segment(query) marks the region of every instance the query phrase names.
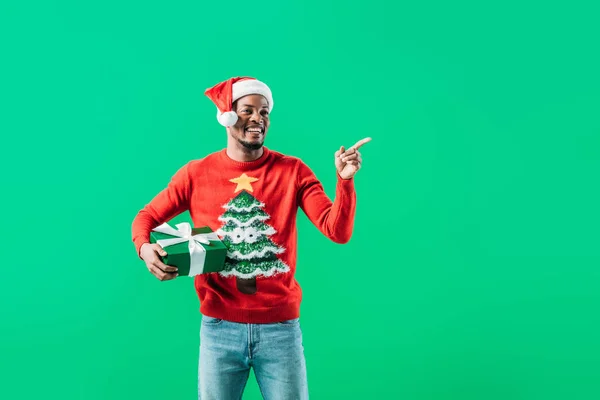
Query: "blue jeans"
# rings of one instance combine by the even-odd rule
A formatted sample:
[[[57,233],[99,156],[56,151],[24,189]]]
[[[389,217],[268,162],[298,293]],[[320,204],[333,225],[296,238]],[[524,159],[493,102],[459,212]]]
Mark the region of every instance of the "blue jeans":
[[[252,367],[264,400],[307,400],[308,396],[306,368],[299,318],[270,324],[252,324],[236,323],[210,317],[203,316],[200,335],[200,352],[198,390],[198,400],[240,400]]]

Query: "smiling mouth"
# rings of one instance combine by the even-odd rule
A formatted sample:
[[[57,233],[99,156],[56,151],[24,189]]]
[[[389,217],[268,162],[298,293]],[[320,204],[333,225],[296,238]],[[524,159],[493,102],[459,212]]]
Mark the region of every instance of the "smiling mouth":
[[[248,127],[250,128],[246,128],[245,131],[251,134],[263,134],[264,132],[264,128],[260,127]]]
[[[260,127],[250,127],[252,128],[247,128],[246,127],[245,132],[252,137],[256,138],[260,138],[264,133],[264,128]]]

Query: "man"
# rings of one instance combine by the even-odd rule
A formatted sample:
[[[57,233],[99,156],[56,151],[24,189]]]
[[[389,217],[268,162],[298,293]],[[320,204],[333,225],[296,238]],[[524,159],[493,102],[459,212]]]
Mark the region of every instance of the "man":
[[[268,130],[273,101],[271,90],[264,83],[250,77],[236,77],[220,83],[204,92],[217,105],[217,119],[227,130],[227,148],[197,160],[190,161],[176,172],[168,186],[138,213],[132,224],[132,237],[139,255],[144,260],[149,271],[162,281],[177,277],[177,268],[162,263],[160,257],[167,254],[159,245],[149,243],[149,234],[152,229],[188,209],[195,226],[208,226],[219,234],[228,250],[224,271],[195,276],[195,288],[200,301],[202,315],[198,391],[199,399],[240,399],[252,367],[264,399],[308,399],[306,370],[299,319],[299,311],[302,294],[294,275],[296,267],[296,215],[299,207],[321,232],[336,243],[346,243],[352,235],[356,201],[353,179],[362,162],[359,148],[371,138],[363,139],[347,150],[342,146],[335,154],[337,181],[335,201],[329,199],[315,175],[300,159],[274,152],[263,145]]]

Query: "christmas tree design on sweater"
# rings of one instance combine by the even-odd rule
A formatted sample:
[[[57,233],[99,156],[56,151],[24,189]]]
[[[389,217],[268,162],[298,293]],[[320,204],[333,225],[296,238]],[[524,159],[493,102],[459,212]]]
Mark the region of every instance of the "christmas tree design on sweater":
[[[250,183],[258,180],[242,174],[239,178],[229,180],[237,185],[235,192],[241,192],[223,206],[226,210],[218,219],[224,224],[217,231],[228,251],[224,270],[219,272],[224,277],[234,276],[240,279],[251,279],[260,276],[270,277],[278,273],[284,273],[290,271],[289,267],[276,256],[286,250],[274,243],[269,237],[277,232],[274,228],[266,223],[270,217],[263,209],[264,205],[248,192],[253,191]]]

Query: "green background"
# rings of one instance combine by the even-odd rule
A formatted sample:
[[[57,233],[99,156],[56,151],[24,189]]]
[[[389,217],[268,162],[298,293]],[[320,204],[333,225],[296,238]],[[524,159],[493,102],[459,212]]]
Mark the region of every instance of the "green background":
[[[251,75],[270,84],[276,101],[266,146],[301,158],[314,170],[331,196],[335,188],[333,152],[368,135],[374,140],[362,148],[364,163],[356,178],[358,202],[354,236],[346,246],[330,242],[299,212],[298,279],[303,288],[302,321],[311,399],[600,399],[600,259],[599,240],[600,104],[599,9],[591,2],[431,1],[403,4],[392,1],[265,1],[206,2],[77,1],[3,2],[0,6],[0,103],[3,265],[0,280],[0,399],[195,399],[200,316],[191,278],[159,283],[137,257],[130,237],[131,220],[185,162],[224,148],[226,137],[203,90],[231,76]],[[259,399],[259,391],[252,375],[244,399]]]

